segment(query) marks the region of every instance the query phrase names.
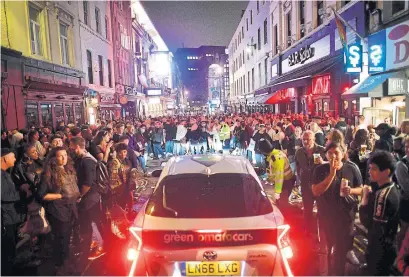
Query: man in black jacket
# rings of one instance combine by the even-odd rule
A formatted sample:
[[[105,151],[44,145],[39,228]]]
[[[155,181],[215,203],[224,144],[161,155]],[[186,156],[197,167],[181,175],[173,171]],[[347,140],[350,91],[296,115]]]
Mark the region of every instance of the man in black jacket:
[[[371,181],[375,184],[374,187],[364,186],[362,201],[359,211],[360,221],[368,230],[368,244],[366,254],[368,265],[364,273],[368,276],[389,276],[397,254],[396,243],[396,239],[399,220],[399,208],[400,198],[398,189],[392,181],[392,176],[395,170],[395,160],[391,153],[384,151],[378,151],[373,153],[368,162],[369,166],[369,174]]]
[[[266,168],[266,164],[264,155],[262,153],[259,148],[260,141],[263,139],[266,140],[273,145],[273,143],[272,138],[267,134],[265,124],[259,124],[259,130],[255,133],[253,137],[252,137],[255,142],[255,146],[254,150],[255,150],[256,165],[261,168],[265,169]]]

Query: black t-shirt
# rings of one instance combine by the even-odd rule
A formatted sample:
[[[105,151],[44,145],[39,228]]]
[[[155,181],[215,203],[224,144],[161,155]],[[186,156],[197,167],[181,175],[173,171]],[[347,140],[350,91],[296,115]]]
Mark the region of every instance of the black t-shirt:
[[[342,169],[337,171],[335,178],[329,188],[321,195],[317,197],[318,212],[318,216],[324,220],[331,220],[336,219],[340,222],[348,222],[354,219],[357,207],[348,203],[345,198],[340,196],[340,189],[341,179],[344,178],[348,180],[350,188],[355,188],[362,185],[362,177],[358,168],[355,164],[348,162],[344,162]],[[330,167],[329,162],[316,167],[313,174],[313,186],[318,184],[324,180],[330,173]]]
[[[83,185],[91,187],[89,191],[83,196],[80,205],[80,207],[87,209],[91,207],[95,204],[99,202],[100,198],[100,195],[95,187],[94,187],[96,179],[96,170],[97,162],[95,158],[90,154],[88,153],[81,158],[77,159],[75,164],[77,173],[78,182],[78,186],[81,191]]]

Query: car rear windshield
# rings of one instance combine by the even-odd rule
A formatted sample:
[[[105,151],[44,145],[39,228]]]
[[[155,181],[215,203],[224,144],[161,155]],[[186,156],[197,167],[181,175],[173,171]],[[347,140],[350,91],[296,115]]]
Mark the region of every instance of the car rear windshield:
[[[181,175],[168,176],[163,179],[153,194],[146,208],[146,213],[152,216],[178,218],[230,218],[256,216],[271,213],[273,208],[268,198],[257,182],[254,177],[248,174],[215,174],[210,176],[202,174],[179,174]]]

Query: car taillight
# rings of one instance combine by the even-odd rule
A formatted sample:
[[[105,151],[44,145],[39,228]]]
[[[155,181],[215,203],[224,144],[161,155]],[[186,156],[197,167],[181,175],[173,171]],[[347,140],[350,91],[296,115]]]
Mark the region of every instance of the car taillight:
[[[280,231],[278,234],[278,246],[280,250],[284,266],[287,272],[288,277],[289,276],[293,276],[288,260],[289,259],[293,257],[293,252],[290,243],[288,235],[289,235],[288,230],[289,232],[290,226],[288,225],[281,225],[276,228]]]
[[[132,262],[132,265],[129,274],[129,276],[133,276],[138,260],[142,246],[142,242],[141,233],[142,229],[139,227],[130,227],[129,230],[135,239],[136,240],[132,240],[128,248],[127,253],[127,259]]]

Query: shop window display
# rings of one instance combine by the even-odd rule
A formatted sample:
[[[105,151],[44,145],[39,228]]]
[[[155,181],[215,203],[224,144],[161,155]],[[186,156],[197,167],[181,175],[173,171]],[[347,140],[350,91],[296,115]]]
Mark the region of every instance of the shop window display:
[[[60,122],[64,122],[64,115],[63,104],[56,104],[54,105],[55,115],[55,119],[57,126]]]
[[[52,105],[50,104],[41,103],[41,113],[42,125],[45,126],[53,126],[52,117]]]
[[[37,102],[29,101],[25,101],[25,111],[27,120],[27,124],[29,127],[32,126],[37,126],[39,123],[38,108],[38,104]]]

